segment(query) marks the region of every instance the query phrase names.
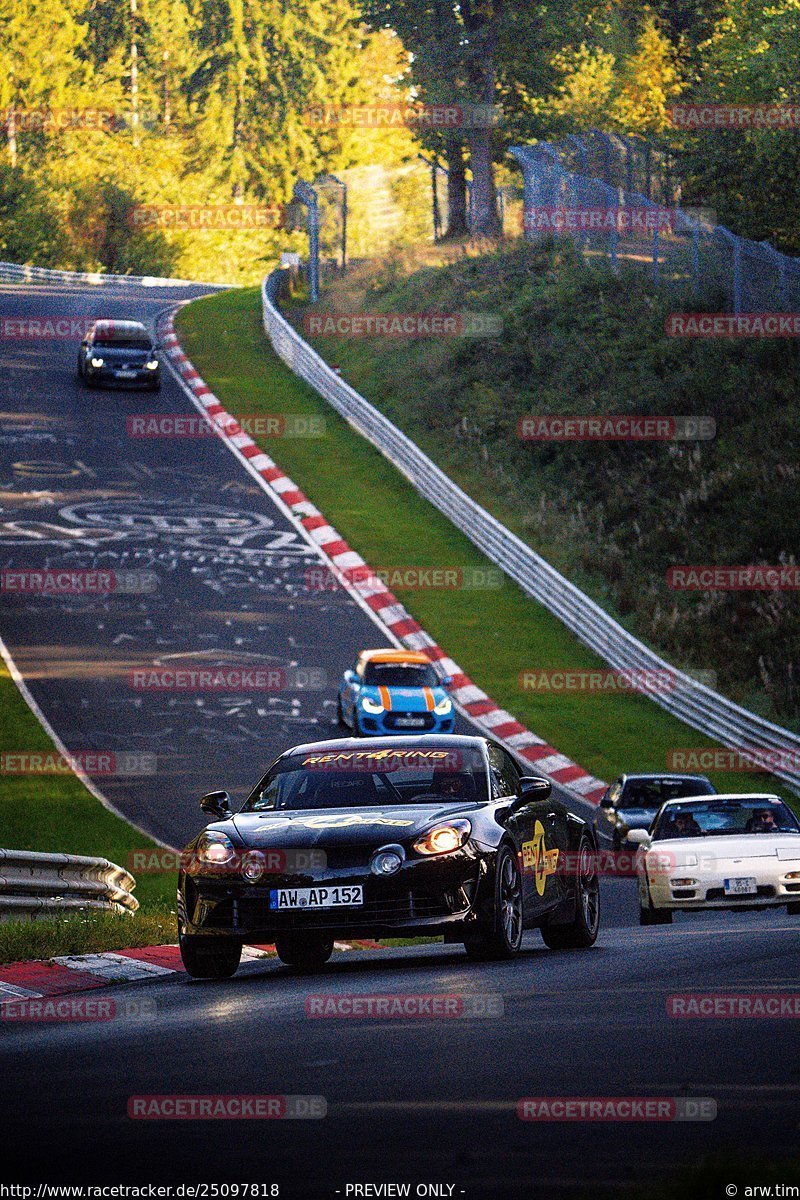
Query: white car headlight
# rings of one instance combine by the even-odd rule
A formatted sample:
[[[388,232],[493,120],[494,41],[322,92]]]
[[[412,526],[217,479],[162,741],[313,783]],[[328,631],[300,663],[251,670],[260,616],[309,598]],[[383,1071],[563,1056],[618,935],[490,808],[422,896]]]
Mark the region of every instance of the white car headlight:
[[[444,716],[449,714],[452,710],[452,700],[446,696],[436,704],[434,708],[434,713],[439,716]]]
[[[214,865],[224,865],[233,861],[236,856],[236,851],[232,842],[223,832],[207,830],[199,838],[196,850],[198,862]]]
[[[384,712],[384,706],[380,703],[373,700],[367,696],[361,697],[361,704],[365,712],[375,715],[378,715]]]
[[[147,361],[145,365],[147,370],[156,370],[160,364],[156,358],[151,360]]]
[[[93,356],[90,361],[92,367],[97,368],[101,368],[104,364],[104,358],[100,357]]]
[[[451,853],[465,844],[471,833],[471,824],[467,819],[459,819],[438,823],[415,841],[414,848],[418,853],[429,856],[434,855]]]

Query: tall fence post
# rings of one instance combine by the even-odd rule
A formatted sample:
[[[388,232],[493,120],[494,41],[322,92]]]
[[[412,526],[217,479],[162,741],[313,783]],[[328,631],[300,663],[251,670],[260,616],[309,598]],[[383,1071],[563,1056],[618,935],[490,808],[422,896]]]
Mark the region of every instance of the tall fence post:
[[[303,181],[297,181],[294,186],[293,193],[293,199],[306,206],[308,210],[309,262],[309,283],[310,299],[312,303],[318,302],[319,296],[319,212],[317,195],[313,186]]]

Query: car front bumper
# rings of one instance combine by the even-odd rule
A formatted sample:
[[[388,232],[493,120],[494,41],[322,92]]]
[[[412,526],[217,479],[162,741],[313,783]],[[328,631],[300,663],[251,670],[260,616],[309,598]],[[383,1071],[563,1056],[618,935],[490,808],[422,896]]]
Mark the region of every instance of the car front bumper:
[[[161,380],[161,368],[154,371],[143,368],[133,368],[123,374],[118,373],[120,369],[109,366],[97,368],[86,366],[86,378],[94,383],[101,383],[112,384],[116,387],[152,387],[158,385]]]
[[[800,902],[800,881],[787,881],[775,873],[753,868],[743,863],[725,874],[703,875],[695,874],[696,883],[692,886],[678,886],[669,879],[658,876],[649,878],[649,894],[652,905],[657,909],[692,910],[717,908],[722,909],[741,909],[775,907]],[[756,893],[725,894],[725,879],[736,877],[755,879]],[[692,877],[692,867],[680,868],[680,877]]]
[[[182,934],[234,937],[247,941],[271,942],[283,934],[321,931],[351,937],[404,936],[415,934],[452,936],[453,940],[461,940],[455,933],[477,921],[477,906],[482,894],[481,884],[487,873],[486,861],[467,846],[460,851],[436,859],[407,861],[393,876],[376,876],[362,866],[331,868],[296,875],[268,874],[254,885],[239,877],[181,872],[178,893],[179,924]],[[270,908],[270,892],[275,889],[321,886],[363,886],[364,901],[362,905],[314,909],[293,909],[277,912]]]
[[[448,734],[453,732],[455,727],[455,710],[446,716],[438,716],[433,711],[405,712],[386,710],[380,715],[368,713],[359,707],[356,714],[357,727],[363,736],[386,736],[402,734]]]

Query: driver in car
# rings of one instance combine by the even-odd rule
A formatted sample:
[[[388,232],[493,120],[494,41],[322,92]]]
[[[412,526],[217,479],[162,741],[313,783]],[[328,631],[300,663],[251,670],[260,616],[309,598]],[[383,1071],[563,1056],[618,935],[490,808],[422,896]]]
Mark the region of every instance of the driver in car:
[[[677,837],[693,837],[702,835],[702,829],[691,813],[683,811],[676,814],[674,821],[674,828],[672,832],[672,836]]]
[[[775,819],[775,815],[772,810],[768,808],[758,810],[754,811],[753,815],[748,823],[748,831],[755,833],[767,833],[779,831],[779,827]]]

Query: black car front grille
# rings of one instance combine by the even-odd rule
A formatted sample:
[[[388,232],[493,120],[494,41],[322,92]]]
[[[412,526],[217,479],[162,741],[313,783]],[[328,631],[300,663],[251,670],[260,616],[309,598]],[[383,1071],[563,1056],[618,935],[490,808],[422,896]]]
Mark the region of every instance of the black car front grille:
[[[389,899],[368,901],[361,905],[352,907],[340,906],[312,911],[307,909],[300,911],[284,910],[279,914],[269,909],[266,898],[244,897],[233,901],[234,926],[243,930],[260,928],[303,929],[334,926],[338,928],[376,926],[392,923],[450,915],[451,910],[444,897],[439,898],[411,893]]]
[[[774,887],[768,885],[758,886],[755,893],[745,894],[727,894],[723,888],[713,888],[708,890],[706,894],[706,901],[720,900],[739,902],[745,904],[759,898],[768,898],[776,896],[776,891]]]

